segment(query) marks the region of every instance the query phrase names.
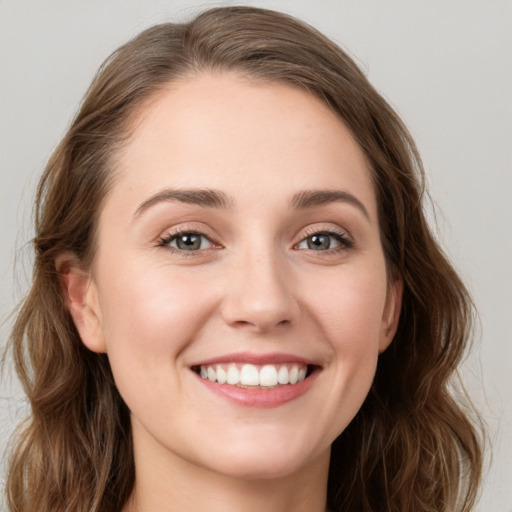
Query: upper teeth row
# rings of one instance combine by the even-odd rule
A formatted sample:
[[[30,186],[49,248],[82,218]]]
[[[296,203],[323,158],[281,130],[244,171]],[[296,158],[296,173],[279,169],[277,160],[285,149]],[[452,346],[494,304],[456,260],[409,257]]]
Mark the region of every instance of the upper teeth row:
[[[239,368],[234,363],[227,366],[217,365],[200,365],[200,376],[205,379],[222,384],[250,386],[265,386],[265,387],[288,384],[295,384],[305,379],[307,370],[307,365],[296,365],[289,366],[285,365],[277,366],[269,364],[260,367],[250,364],[244,364]]]

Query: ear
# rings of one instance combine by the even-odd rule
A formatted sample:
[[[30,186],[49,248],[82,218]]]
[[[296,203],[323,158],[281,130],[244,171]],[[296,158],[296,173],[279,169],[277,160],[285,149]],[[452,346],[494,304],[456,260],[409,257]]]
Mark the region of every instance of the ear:
[[[78,259],[74,253],[67,252],[58,256],[55,261],[56,268],[59,278],[64,299],[79,334],[85,346],[95,353],[106,353],[106,345],[102,327],[101,311],[99,305],[97,288],[89,272],[83,270]]]
[[[397,276],[389,283],[387,292],[386,301],[383,314],[380,340],[379,343],[379,353],[384,352],[392,342],[398,327],[402,301],[403,289],[403,282],[401,277]]]

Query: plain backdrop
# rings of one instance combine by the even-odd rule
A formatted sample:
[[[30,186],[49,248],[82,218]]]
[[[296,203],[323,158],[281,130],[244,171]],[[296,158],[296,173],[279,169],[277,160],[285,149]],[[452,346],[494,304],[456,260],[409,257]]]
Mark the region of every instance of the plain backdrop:
[[[429,213],[441,242],[465,280],[479,309],[481,327],[474,350],[462,370],[466,385],[489,428],[487,463],[493,457],[482,492],[478,512],[512,512],[512,149],[512,1],[506,0],[270,0],[235,2],[286,11],[308,21],[348,50],[369,76],[370,80],[398,111],[414,135],[425,163],[436,214]],[[234,4],[229,2],[153,0],[0,0],[0,317],[4,322],[0,329],[0,345],[4,346],[9,326],[8,314],[25,291],[30,273],[31,252],[27,244],[32,234],[30,223],[34,187],[46,161],[68,125],[96,69],[110,52],[147,26],[164,21],[183,21],[208,6]],[[10,433],[27,408],[16,380],[6,375],[0,386],[0,453],[5,449]]]

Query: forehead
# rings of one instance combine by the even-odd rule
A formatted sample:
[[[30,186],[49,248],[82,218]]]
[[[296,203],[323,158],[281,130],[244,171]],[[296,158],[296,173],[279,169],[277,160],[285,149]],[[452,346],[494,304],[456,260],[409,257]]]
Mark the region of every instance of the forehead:
[[[206,187],[224,190],[235,197],[251,194],[255,196],[281,193],[290,195],[305,189],[350,188],[367,206],[370,211],[376,209],[370,172],[362,151],[347,128],[325,103],[306,91],[288,84],[254,82],[236,73],[225,72],[214,74],[202,74],[170,83],[160,90],[140,109],[130,138],[118,157],[118,177],[114,190],[126,198],[141,193],[152,193],[164,186],[181,188]]]

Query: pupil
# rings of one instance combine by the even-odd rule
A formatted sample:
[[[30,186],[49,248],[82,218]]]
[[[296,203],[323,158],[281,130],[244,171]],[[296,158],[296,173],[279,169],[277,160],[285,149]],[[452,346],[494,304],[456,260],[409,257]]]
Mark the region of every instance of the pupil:
[[[180,236],[177,240],[177,246],[181,249],[188,250],[199,249],[201,244],[201,239],[199,235],[191,234],[186,234]]]
[[[308,240],[308,248],[314,250],[329,249],[330,245],[330,240],[329,236],[325,235],[312,235]]]

